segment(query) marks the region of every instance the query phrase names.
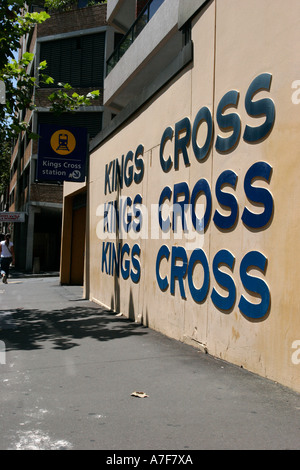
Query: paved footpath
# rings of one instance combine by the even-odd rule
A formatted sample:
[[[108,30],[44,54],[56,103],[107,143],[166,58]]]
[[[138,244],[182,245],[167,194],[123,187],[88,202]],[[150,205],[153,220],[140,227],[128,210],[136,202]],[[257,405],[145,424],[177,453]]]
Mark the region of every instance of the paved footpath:
[[[27,278],[12,278],[7,285],[0,284],[0,346],[0,417],[1,421],[0,450],[108,450],[116,459],[120,450],[136,453],[141,450],[187,452],[194,450],[229,449],[300,449],[300,395],[277,384],[204,354],[191,347],[165,337],[156,332],[117,316],[82,298],[82,287],[60,286],[58,277]],[[147,396],[142,397],[132,396],[132,392],[144,392]]]

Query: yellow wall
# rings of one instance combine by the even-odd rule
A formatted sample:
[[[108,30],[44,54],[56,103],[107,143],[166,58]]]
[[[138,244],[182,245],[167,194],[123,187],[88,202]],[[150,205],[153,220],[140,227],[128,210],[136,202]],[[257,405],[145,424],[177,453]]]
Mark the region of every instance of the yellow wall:
[[[300,7],[298,0],[289,0],[287,9],[280,0],[220,0],[212,2],[193,22],[194,63],[161,92],[113,136],[91,155],[90,170],[90,298],[179,340],[207,349],[209,353],[300,391],[300,364],[296,346],[300,348],[300,313],[297,295],[299,282],[299,252],[298,248],[299,214],[299,140],[300,104],[296,104],[297,93],[291,86],[300,77],[297,45],[300,39],[299,21]],[[140,248],[141,277],[138,283],[102,272],[103,244],[111,240],[103,240],[101,208],[105,202],[116,200],[121,195],[133,198],[140,193],[144,204],[150,213],[152,204],[157,204],[163,187],[186,182],[191,194],[196,182],[203,178],[207,179],[211,189],[212,199],[212,214],[207,230],[197,243],[208,259],[210,279],[208,294],[203,302],[195,302],[190,293],[187,276],[184,280],[185,298],[180,295],[179,283],[175,280],[175,294],[170,294],[170,286],[164,293],[159,289],[156,277],[156,260],[159,249],[165,244],[172,251],[172,246],[184,246],[188,261],[195,247],[184,237],[178,240],[173,233],[168,240],[152,239],[149,228],[148,238],[136,240],[121,240],[132,248],[137,243]],[[183,155],[179,155],[179,170],[162,171],[159,154],[161,138],[165,129],[187,117],[192,126],[199,110],[204,106],[208,107],[213,117],[215,131],[211,150],[207,158],[200,162],[195,158],[192,143],[188,145],[189,166],[184,165]],[[269,223],[258,230],[247,228],[241,219],[245,207],[257,215],[265,210],[247,199],[244,188],[245,175],[255,162],[264,162],[273,168],[269,183],[260,178],[251,185],[270,191],[275,211]],[[257,251],[267,258],[267,268],[265,274],[253,269],[248,274],[260,279],[269,290],[271,297],[270,310],[261,319],[250,318],[241,312],[239,303],[242,296],[252,304],[259,304],[261,299],[245,289],[239,273],[242,258],[251,251]],[[275,123],[269,135],[260,141],[250,145],[243,137],[246,126],[259,127],[264,123],[266,117],[250,117],[245,110],[245,97],[251,83],[264,72],[272,75],[270,91],[261,90],[253,100],[271,99],[276,109]],[[144,148],[144,176],[141,182],[105,195],[105,165],[136,150],[141,143]],[[237,113],[241,123],[241,135],[235,148],[225,154],[218,152],[215,147],[217,135],[228,137],[219,127],[216,118],[217,108],[223,96],[232,89],[240,93],[237,109],[231,107],[228,113]],[[214,288],[224,297],[228,294],[215,281],[212,266],[215,254],[223,249],[228,250],[235,258],[233,272],[227,267],[220,268],[234,279],[236,290],[235,306],[229,311],[217,309],[210,297]],[[223,190],[236,196],[239,207],[237,223],[232,230],[220,230],[212,220],[216,210],[225,215],[231,214],[217,200],[215,190],[216,181],[224,170],[232,170],[237,176],[236,189],[228,187]],[[170,278],[171,256],[161,262],[160,275]],[[202,285],[202,270],[198,264],[193,275],[194,286],[198,288]],[[164,157],[174,156],[174,140],[165,144]],[[205,125],[201,125],[198,135],[198,146],[203,145],[205,138]],[[205,199],[200,196],[199,201],[205,203]]]

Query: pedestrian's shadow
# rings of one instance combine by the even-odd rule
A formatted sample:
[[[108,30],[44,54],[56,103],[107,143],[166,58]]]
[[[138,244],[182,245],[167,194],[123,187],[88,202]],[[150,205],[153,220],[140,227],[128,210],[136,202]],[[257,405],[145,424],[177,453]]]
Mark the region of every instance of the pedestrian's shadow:
[[[119,339],[133,335],[143,335],[147,334],[147,328],[139,324],[133,322],[123,317],[118,317],[111,311],[96,307],[81,306],[67,308],[60,310],[49,311],[20,309],[0,312],[0,319],[7,319],[0,324],[0,340],[4,340],[6,347],[6,351],[19,349],[22,350],[43,349],[45,341],[53,343],[53,348],[63,350],[72,348],[80,344],[79,340],[89,337],[102,342]]]

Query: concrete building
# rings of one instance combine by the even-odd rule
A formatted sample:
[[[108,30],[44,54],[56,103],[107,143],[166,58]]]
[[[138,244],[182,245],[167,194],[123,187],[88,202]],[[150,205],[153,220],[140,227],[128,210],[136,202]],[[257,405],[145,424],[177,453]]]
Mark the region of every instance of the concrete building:
[[[106,18],[106,4],[100,4],[88,7],[82,1],[71,10],[64,12],[51,12],[51,18],[44,23],[36,26],[32,33],[22,39],[20,54],[29,51],[36,55],[31,67],[31,73],[36,75],[36,68],[41,61],[47,60],[47,68],[44,72],[55,79],[54,84],[45,84],[39,83],[40,87],[35,89],[33,100],[36,106],[36,110],[20,113],[20,119],[30,123],[30,129],[37,134],[40,124],[54,124],[62,122],[66,125],[87,127],[90,139],[94,137],[101,131],[106,119],[111,119],[110,113],[106,114],[103,105],[103,85],[109,33]],[[11,161],[11,179],[9,193],[9,211],[25,212],[25,223],[13,225],[17,267],[26,271],[39,270],[59,270],[60,261],[62,208],[63,204],[63,184],[55,181],[36,181],[36,167],[38,148],[38,141],[30,140],[24,133],[15,144]],[[80,94],[86,94],[90,91],[97,89],[101,90],[100,98],[93,101],[92,106],[84,107],[74,113],[67,113],[57,116],[49,112],[50,104],[48,97],[60,83],[70,83],[75,91]],[[33,11],[44,8],[40,6],[32,6]],[[40,5],[44,3],[36,1]]]
[[[298,54],[300,7],[298,0],[290,0],[288,9],[278,0],[179,0],[149,1],[137,17],[137,1],[107,0],[107,23],[125,35],[108,59],[104,90],[104,103],[117,115],[90,143],[90,174],[81,189],[87,193],[85,269],[85,292],[89,298],[167,335],[296,390],[300,392],[300,317],[297,296],[299,281],[299,171],[299,63]],[[72,199],[76,195],[74,184],[64,184],[63,246],[67,246],[71,237]],[[70,274],[69,254],[62,258],[61,277],[63,282]]]

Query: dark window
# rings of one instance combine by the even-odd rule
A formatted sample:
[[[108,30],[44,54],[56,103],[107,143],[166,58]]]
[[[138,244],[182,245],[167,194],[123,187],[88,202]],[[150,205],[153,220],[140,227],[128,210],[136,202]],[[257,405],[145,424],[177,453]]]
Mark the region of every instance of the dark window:
[[[119,33],[115,33],[114,36],[114,50],[118,45],[120,41],[121,41],[124,36],[123,34]]]
[[[78,8],[81,8],[86,7],[89,2],[89,0],[78,0]]]
[[[41,84],[42,87],[57,87],[57,83],[61,82],[70,84],[74,87],[103,87],[104,54],[105,50],[105,32],[100,34],[86,35],[52,41],[41,44],[41,61],[46,60],[47,66],[46,73],[53,78],[55,83],[49,86]]]

